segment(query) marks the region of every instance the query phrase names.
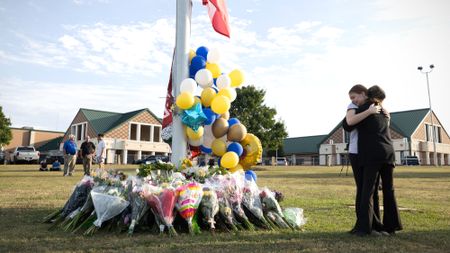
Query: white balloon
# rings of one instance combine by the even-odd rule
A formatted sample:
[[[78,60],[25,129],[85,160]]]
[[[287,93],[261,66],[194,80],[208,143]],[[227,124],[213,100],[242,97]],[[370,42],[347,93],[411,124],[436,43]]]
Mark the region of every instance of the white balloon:
[[[195,80],[202,88],[211,87],[213,83],[213,77],[211,71],[210,71],[207,69],[200,69],[195,75]]]
[[[236,89],[234,88],[230,88],[231,97],[230,101],[232,102],[236,99],[237,95]]]
[[[219,76],[216,81],[216,84],[219,90],[220,89],[231,87],[231,80],[229,76],[225,74],[223,74]]]
[[[207,56],[207,61],[211,63],[218,63],[220,60],[220,51],[216,48],[212,48],[214,49],[209,50]]]
[[[183,80],[180,85],[180,91],[183,92],[187,92],[194,93],[196,89],[197,85],[196,81],[194,79],[190,78],[187,78]]]

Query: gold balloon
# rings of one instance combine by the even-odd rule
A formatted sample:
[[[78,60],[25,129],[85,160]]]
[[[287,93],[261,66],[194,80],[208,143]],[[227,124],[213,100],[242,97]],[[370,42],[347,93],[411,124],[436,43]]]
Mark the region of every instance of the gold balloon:
[[[229,128],[227,136],[227,140],[230,141],[239,142],[243,140],[247,134],[247,130],[245,126],[243,124],[237,123],[236,123]]]
[[[215,120],[212,126],[212,130],[214,137],[219,138],[223,136],[227,133],[229,126],[228,120],[221,118]]]
[[[211,105],[211,103],[216,96],[217,93],[216,92],[213,88],[209,87],[205,88],[204,88],[201,94],[201,98],[202,104],[204,107],[210,107]]]
[[[212,143],[211,145],[212,151],[215,155],[219,156],[223,156],[226,152],[227,148],[226,144],[223,140],[219,139],[215,139]]]
[[[220,115],[220,117],[225,119],[228,120],[229,120],[230,116],[230,114],[228,110],[226,113],[225,111],[225,113]]]

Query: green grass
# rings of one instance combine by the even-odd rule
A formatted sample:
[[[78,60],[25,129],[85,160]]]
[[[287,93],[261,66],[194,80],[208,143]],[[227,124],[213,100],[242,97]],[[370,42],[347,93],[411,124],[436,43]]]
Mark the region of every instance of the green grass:
[[[263,167],[257,171],[259,187],[265,186],[282,192],[286,199],[281,203],[283,207],[302,207],[308,220],[304,232],[282,231],[271,232],[267,231],[243,232],[238,234],[220,233],[212,235],[207,232],[194,236],[183,234],[175,238],[150,234],[141,232],[130,238],[123,234],[119,235],[101,232],[90,238],[66,233],[61,230],[48,231],[49,224],[40,224],[42,218],[65,203],[77,181],[81,178],[82,167],[78,167],[74,177],[62,177],[62,172],[37,172],[37,165],[0,165],[0,252],[41,252],[46,251],[57,252],[153,252],[178,252],[182,251],[191,252],[450,252],[450,167],[397,167],[395,173],[395,182],[398,205],[406,210],[400,212],[404,230],[392,237],[373,237],[359,238],[346,233],[353,225],[355,219],[353,205],[355,188],[351,172],[346,176],[345,171],[340,175],[340,167]],[[134,175],[136,166],[127,166],[124,171]]]

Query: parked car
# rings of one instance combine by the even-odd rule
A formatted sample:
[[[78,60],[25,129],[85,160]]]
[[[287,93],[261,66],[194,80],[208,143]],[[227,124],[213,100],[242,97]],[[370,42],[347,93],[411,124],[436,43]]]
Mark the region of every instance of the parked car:
[[[36,151],[34,147],[32,146],[20,146],[15,149],[15,150],[11,155],[10,159],[11,163],[15,163],[25,162],[38,164],[40,155],[39,151]]]
[[[419,160],[417,156],[405,156],[402,161],[402,165],[420,165],[420,164]]]
[[[134,161],[135,164],[150,164],[154,163],[158,161],[169,162],[170,160],[169,156],[157,155],[151,155],[144,158],[140,159]]]
[[[276,165],[279,166],[287,166],[288,164],[287,159],[284,157],[277,157],[276,160]]]

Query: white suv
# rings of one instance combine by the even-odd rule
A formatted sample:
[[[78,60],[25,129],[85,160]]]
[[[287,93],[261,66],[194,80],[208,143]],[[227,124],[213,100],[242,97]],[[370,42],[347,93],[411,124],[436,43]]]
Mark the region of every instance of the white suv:
[[[288,164],[287,159],[284,157],[277,157],[276,161],[276,165],[279,166],[287,166]]]

